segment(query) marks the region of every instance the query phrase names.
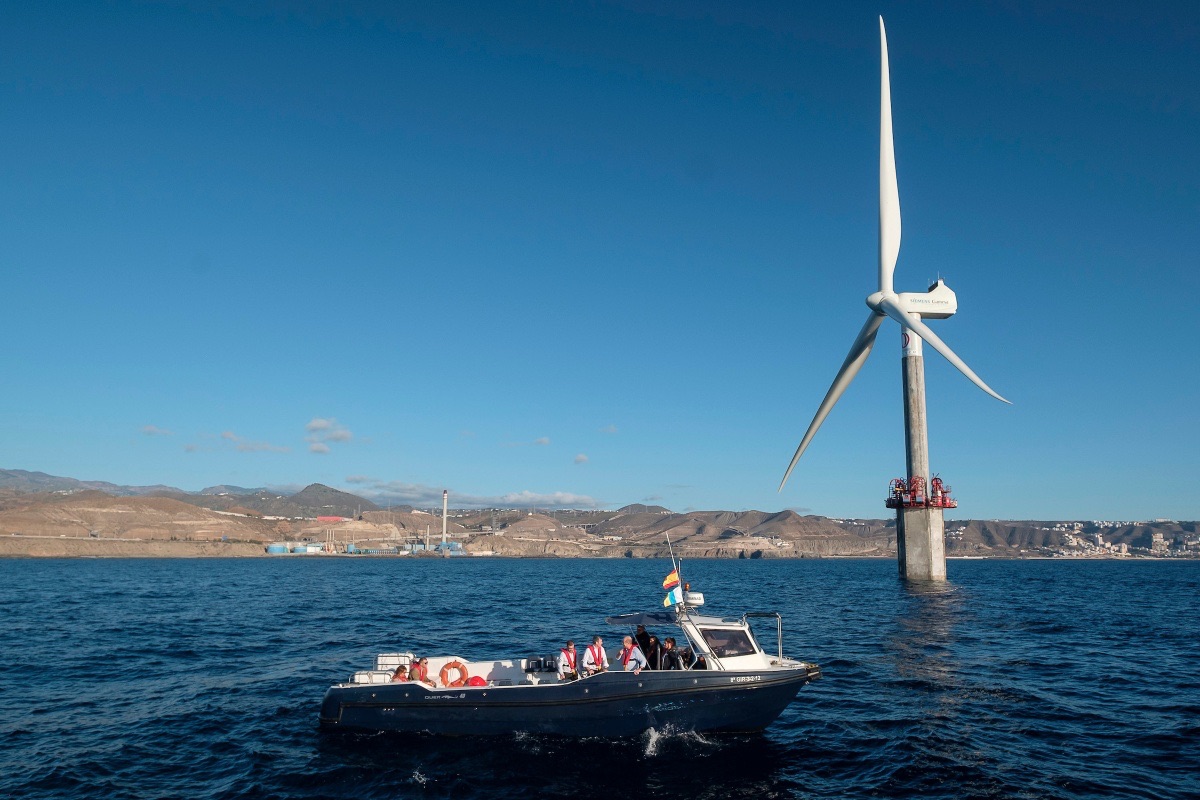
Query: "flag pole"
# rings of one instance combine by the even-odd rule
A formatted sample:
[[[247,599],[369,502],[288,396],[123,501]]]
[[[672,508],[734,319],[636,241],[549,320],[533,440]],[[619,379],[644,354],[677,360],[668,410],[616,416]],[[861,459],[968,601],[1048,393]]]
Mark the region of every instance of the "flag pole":
[[[668,545],[673,571],[676,575],[677,579],[677,587],[682,587],[682,574],[680,570],[681,565],[681,561],[677,561],[673,551],[673,546],[670,539],[669,531],[664,531]],[[674,609],[678,615],[680,609],[686,607],[686,596],[680,588],[680,602],[676,604]],[[676,591],[674,588],[669,591]]]

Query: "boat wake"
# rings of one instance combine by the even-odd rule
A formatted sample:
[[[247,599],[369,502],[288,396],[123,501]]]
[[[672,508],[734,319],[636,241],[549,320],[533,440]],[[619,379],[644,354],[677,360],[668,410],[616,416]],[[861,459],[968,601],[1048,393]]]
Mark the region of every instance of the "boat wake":
[[[643,745],[643,756],[647,758],[653,758],[659,755],[663,745],[683,744],[687,748],[711,748],[717,746],[715,742],[692,730],[677,730],[670,726],[666,726],[661,730],[650,728],[642,735]]]
[[[513,736],[513,742],[521,750],[528,753],[539,754],[543,752],[543,738],[535,734],[524,731],[516,731]]]

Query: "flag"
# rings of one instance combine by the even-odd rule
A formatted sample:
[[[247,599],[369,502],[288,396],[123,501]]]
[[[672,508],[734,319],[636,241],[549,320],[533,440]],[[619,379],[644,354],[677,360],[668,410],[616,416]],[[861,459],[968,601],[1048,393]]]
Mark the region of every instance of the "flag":
[[[662,585],[664,590],[669,590],[677,586],[680,582],[677,568],[671,572],[664,580]]]
[[[677,585],[669,591],[663,601],[663,606],[666,607],[679,604],[683,602],[683,593],[682,588]]]

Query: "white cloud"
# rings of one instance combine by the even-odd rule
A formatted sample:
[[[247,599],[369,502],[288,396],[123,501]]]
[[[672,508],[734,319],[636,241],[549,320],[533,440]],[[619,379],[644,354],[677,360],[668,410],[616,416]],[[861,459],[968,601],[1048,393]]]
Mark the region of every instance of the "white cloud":
[[[227,430],[220,435],[221,438],[234,444],[235,448],[238,452],[263,452],[288,453],[292,450],[290,447],[278,445],[263,441],[253,441],[244,439],[231,431]]]
[[[550,437],[542,436],[531,441],[511,442],[505,442],[500,446],[516,448],[528,446],[547,446],[551,444],[551,440]]]
[[[254,441],[240,441],[236,446],[237,452],[265,452],[286,453],[290,452],[291,448],[284,446],[275,445],[268,442]]]
[[[168,436],[173,435],[172,431],[150,424],[141,427],[141,431],[144,435],[151,436]]]
[[[575,464],[580,464],[587,463],[589,460],[587,454],[580,453],[575,456],[574,461]]]
[[[304,439],[310,443],[309,451],[315,453],[329,453],[331,448],[328,443],[344,443],[352,440],[354,436],[352,432],[334,418],[323,418],[315,417],[304,426],[308,434]]]
[[[457,508],[519,507],[557,508],[596,508],[601,505],[597,500],[589,496],[566,492],[536,493],[528,491],[514,492],[498,496],[481,496],[458,493],[450,489],[450,506]],[[354,490],[357,495],[370,499],[377,504],[405,504],[417,507],[441,507],[442,487],[435,487],[398,481],[376,481],[371,486]]]
[[[362,490],[355,490],[358,495],[371,499],[378,504],[382,501],[394,504],[406,504],[416,506],[441,506],[442,489],[420,484],[414,484],[398,481],[374,481],[369,488]]]
[[[350,475],[345,478],[346,483],[353,484],[364,484],[377,483],[376,479],[370,477],[365,475]]]
[[[564,492],[556,492],[545,494],[526,491],[510,493],[501,496],[502,505],[508,505],[522,507],[566,507],[570,508],[589,507],[594,507],[598,504],[594,499],[588,496]]]

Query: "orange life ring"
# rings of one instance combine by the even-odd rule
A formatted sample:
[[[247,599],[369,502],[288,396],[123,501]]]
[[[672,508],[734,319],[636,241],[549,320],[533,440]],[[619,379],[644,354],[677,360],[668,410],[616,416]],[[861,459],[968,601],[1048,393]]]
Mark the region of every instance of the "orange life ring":
[[[444,686],[448,688],[465,686],[470,676],[467,669],[460,661],[455,660],[444,665],[440,672],[440,677]],[[452,682],[447,679],[451,670],[455,670],[459,672],[460,677]]]

